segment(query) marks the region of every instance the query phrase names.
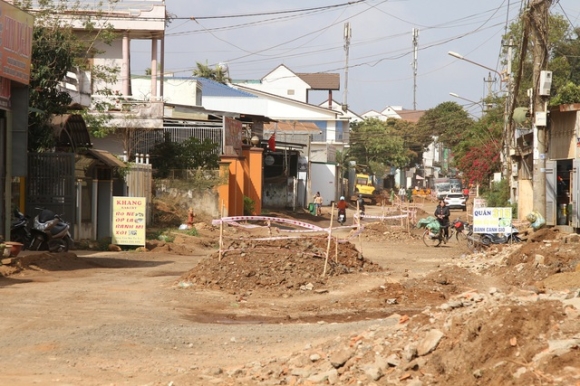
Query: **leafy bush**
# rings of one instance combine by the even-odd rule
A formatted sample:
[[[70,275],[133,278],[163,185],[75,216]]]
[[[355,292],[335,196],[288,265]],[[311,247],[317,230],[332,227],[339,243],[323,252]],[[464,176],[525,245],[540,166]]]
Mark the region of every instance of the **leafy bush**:
[[[551,106],[557,106],[563,104],[580,103],[580,85],[577,85],[572,82],[568,82],[568,83],[560,88],[555,96],[551,98],[550,103]]]
[[[507,180],[500,180],[502,181],[493,183],[490,189],[485,191],[481,194],[486,200],[488,207],[512,207],[512,215],[514,218],[517,217],[517,204],[512,204],[510,201],[510,195],[509,184]]]
[[[244,215],[253,215],[255,208],[255,202],[250,198],[246,196],[244,196]]]
[[[218,154],[219,144],[214,142],[207,138],[202,141],[197,138],[191,137],[182,142],[175,142],[167,132],[164,141],[155,145],[150,152],[150,159],[156,173],[155,178],[166,178],[172,169],[217,169],[219,165],[219,156]]]

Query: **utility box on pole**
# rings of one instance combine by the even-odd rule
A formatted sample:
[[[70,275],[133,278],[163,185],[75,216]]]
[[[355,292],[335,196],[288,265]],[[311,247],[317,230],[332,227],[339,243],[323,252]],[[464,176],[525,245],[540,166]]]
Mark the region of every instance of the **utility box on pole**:
[[[540,78],[538,88],[539,86],[539,95],[542,96],[550,96],[550,92],[552,81],[552,71],[545,71],[545,70],[540,72]]]

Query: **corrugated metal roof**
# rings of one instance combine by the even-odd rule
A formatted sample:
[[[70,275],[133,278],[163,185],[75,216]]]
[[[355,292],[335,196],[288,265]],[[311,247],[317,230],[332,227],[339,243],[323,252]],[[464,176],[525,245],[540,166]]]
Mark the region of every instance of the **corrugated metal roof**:
[[[340,75],[336,73],[297,73],[296,75],[304,81],[310,85],[312,90],[340,90]]]
[[[206,78],[196,77],[194,78],[201,83],[202,87],[202,95],[209,97],[246,97],[257,98],[257,96],[253,94],[236,89],[224,84]]]
[[[118,158],[109,152],[104,150],[92,149],[88,149],[87,153],[93,156],[100,161],[106,165],[110,167],[124,167],[127,165]]]
[[[70,147],[74,149],[81,147],[88,147],[92,146],[89,134],[84,120],[82,116],[78,114],[64,114],[52,116],[51,124],[56,140],[56,147]]]

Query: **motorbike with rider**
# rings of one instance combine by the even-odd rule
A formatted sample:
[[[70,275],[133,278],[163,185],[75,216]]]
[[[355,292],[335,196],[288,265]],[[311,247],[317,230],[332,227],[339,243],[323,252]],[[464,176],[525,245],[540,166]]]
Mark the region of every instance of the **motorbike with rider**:
[[[338,215],[337,221],[342,225],[345,223],[346,219],[346,208],[348,207],[348,203],[345,201],[345,197],[341,195],[339,202],[337,203]]]

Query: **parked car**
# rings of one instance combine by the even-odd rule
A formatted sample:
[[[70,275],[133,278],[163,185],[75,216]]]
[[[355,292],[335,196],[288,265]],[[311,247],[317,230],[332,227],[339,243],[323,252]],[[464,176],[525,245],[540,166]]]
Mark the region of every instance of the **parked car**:
[[[445,196],[444,200],[449,209],[460,209],[464,211],[466,211],[466,200],[463,194],[461,193],[452,193]]]

